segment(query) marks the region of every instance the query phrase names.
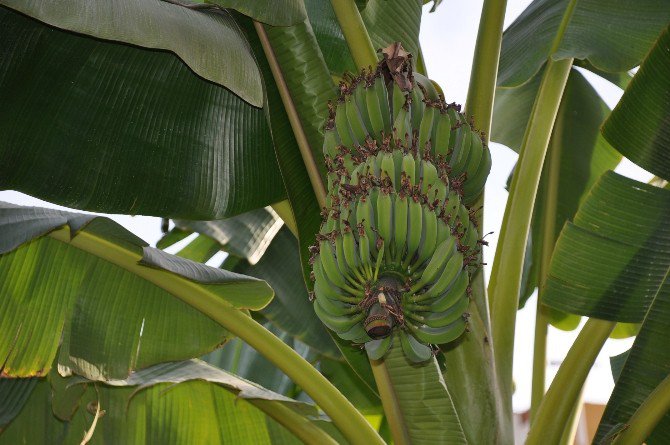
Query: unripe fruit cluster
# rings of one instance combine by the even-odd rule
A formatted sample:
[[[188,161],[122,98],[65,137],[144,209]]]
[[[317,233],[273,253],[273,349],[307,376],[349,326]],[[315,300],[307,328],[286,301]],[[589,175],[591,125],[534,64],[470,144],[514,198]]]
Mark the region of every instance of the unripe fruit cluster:
[[[473,210],[468,207],[481,194],[491,166],[490,153],[481,134],[475,130],[455,104],[447,104],[429,79],[411,71],[411,58],[397,43],[383,51],[384,59],[376,68],[348,78],[340,87],[341,94],[325,126],[324,154],[328,170],[328,195],[323,224],[312,249],[315,311],[324,324],[345,340],[364,345],[371,359],[381,359],[397,337],[408,359],[416,363],[430,359],[433,345],[449,343],[466,331],[470,296],[470,276],[481,264],[481,246]]]

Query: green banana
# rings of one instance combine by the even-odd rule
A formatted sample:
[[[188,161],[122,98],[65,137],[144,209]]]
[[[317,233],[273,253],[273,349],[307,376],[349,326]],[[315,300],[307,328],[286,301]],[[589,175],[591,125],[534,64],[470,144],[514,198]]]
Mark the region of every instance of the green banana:
[[[348,97],[345,97],[345,107],[346,115],[354,140],[355,145],[363,145],[368,134],[367,130],[364,123],[355,100],[350,94]]]
[[[412,186],[416,185],[417,181],[416,170],[416,164],[414,156],[408,153],[403,156],[402,160],[401,175],[405,174],[404,175],[409,181]]]
[[[411,262],[412,262],[419,247],[423,230],[423,214],[422,207],[419,201],[413,197],[408,199],[409,204],[408,213],[407,246],[407,250],[404,261],[402,263],[403,270],[407,270]]]
[[[337,146],[338,148],[338,139],[337,134],[333,127],[324,131],[324,139],[323,150],[324,154],[330,156],[330,158],[335,158],[338,153]]]
[[[383,123],[383,130],[386,135],[391,135],[392,127],[393,120],[391,112],[389,94],[385,82],[384,76],[378,73],[373,86],[373,87],[378,99],[381,109],[381,115]]]
[[[390,95],[391,109],[391,122],[395,121],[400,110],[405,107],[407,100],[407,94],[400,89],[396,82],[393,82],[391,89]]]
[[[445,311],[450,307],[457,303],[459,299],[466,295],[467,287],[469,284],[469,280],[466,273],[462,273],[453,285],[438,298],[428,305],[430,311],[441,312]]]
[[[425,325],[416,326],[410,322],[406,324],[417,339],[427,344],[444,344],[453,341],[462,335],[468,325],[466,321],[462,316],[452,324],[438,328],[432,328]]]
[[[358,306],[343,302],[339,300],[328,298],[323,294],[323,285],[315,285],[315,291],[316,299],[325,311],[330,314],[340,316],[348,316],[361,310]]]
[[[395,164],[392,153],[383,153],[381,160],[381,177],[388,177],[395,186],[396,183],[396,179]]]
[[[337,333],[341,333],[349,331],[353,327],[364,319],[365,314],[361,312],[353,316],[349,315],[341,316],[337,316],[329,313],[323,308],[318,300],[313,301],[316,314],[327,327]]]
[[[435,117],[439,112],[434,106],[430,105],[425,107],[419,126],[418,147],[421,153],[425,153],[428,143],[431,147],[434,143],[432,140],[433,128]]]
[[[339,288],[335,287],[327,278],[323,269],[323,267],[320,261],[316,261],[313,266],[316,280],[315,281],[315,295],[317,286],[321,291],[318,293],[329,299],[351,304],[358,304],[361,302],[361,298],[347,295],[341,293]]]
[[[314,285],[314,308],[318,317],[343,340],[364,345],[371,360],[382,360],[395,338],[399,338],[404,355],[414,364],[431,360],[432,350],[429,344],[441,344],[454,340],[466,330],[470,277],[480,266],[481,251],[477,228],[471,217],[470,205],[483,190],[491,165],[491,157],[482,135],[474,130],[457,105],[447,105],[433,82],[421,75],[409,72],[410,64],[400,52],[400,65],[393,61],[393,73],[387,61],[357,76],[347,75],[340,87],[341,97],[330,111],[324,130],[323,153],[326,160],[328,193],[317,244],[311,248]]]
[[[439,101],[439,94],[432,81],[425,76],[419,73],[413,73],[414,78],[417,84],[421,86],[418,88],[425,92],[426,98],[432,101]]]
[[[422,236],[421,243],[417,253],[417,258],[414,264],[410,269],[410,273],[414,273],[418,267],[422,266],[424,262],[433,256],[436,252],[437,228],[437,214],[427,206],[422,206],[423,215]]]
[[[492,163],[490,150],[487,148],[483,148],[480,162],[476,171],[473,175],[469,175],[463,187],[464,198],[464,202],[469,203],[473,202],[482,192],[487,178],[491,168],[491,163]]]
[[[394,242],[393,257],[394,259],[401,258],[405,253],[406,247],[407,227],[408,215],[409,199],[403,194],[394,194],[393,216],[394,226],[393,244]]]
[[[341,338],[345,340],[352,341],[355,343],[365,343],[373,340],[367,333],[360,323],[356,323],[352,328],[345,332],[338,333]]]
[[[417,341],[414,336],[402,330],[399,333],[402,349],[405,356],[413,363],[421,363],[427,361],[433,357],[432,351],[430,347]]]
[[[432,146],[435,157],[440,156],[447,157],[451,148],[451,143],[453,142],[451,138],[452,128],[452,121],[450,115],[443,110],[436,110],[433,123],[432,138]]]
[[[340,141],[343,146],[350,147],[354,147],[354,139],[351,132],[345,109],[346,107],[343,99],[336,104],[335,127]]]
[[[451,324],[456,321],[466,313],[469,305],[469,300],[465,294],[453,305],[444,311],[442,312],[431,312],[424,316],[418,317],[420,322],[431,328],[440,328]]]
[[[409,146],[412,136],[412,129],[410,117],[410,112],[408,107],[403,106],[397,113],[393,125],[393,137],[396,144],[400,141],[401,146]]]
[[[373,340],[365,343],[365,348],[368,356],[370,360],[380,360],[387,353],[391,346],[393,337],[389,336],[384,338],[380,339]]]
[[[429,262],[416,282],[410,287],[410,292],[415,293],[423,287],[435,281],[443,270],[447,262],[454,254],[456,250],[456,244],[455,237],[450,237],[437,246]]]
[[[368,134],[373,135],[373,129],[370,116],[369,111],[367,107],[366,90],[364,86],[364,80],[362,77],[360,83],[359,81],[359,86],[354,89],[353,97],[355,101],[361,118],[366,130]]]
[[[389,251],[391,244],[393,229],[393,208],[391,195],[383,190],[377,198],[377,229],[381,237],[385,242],[385,253],[388,261],[390,259],[390,255]]]
[[[425,160],[421,160],[422,181],[421,183],[422,189],[422,193],[428,194],[430,190],[437,189],[437,183],[439,182],[438,173],[437,169],[433,163]]]
[[[465,164],[470,151],[472,139],[472,133],[467,124],[463,124],[457,129],[455,143],[449,162],[452,169],[452,173],[457,176],[463,172],[465,168]]]
[[[437,298],[450,289],[455,280],[462,275],[463,275],[467,281],[467,274],[462,274],[463,262],[463,258],[461,254],[454,254],[448,261],[437,280],[426,290],[422,293],[414,296],[411,300],[413,302],[420,302]]]
[[[411,94],[412,99],[411,104],[411,123],[412,127],[418,129],[420,126],[422,118],[426,105],[423,99],[423,95],[419,88],[413,88]]]

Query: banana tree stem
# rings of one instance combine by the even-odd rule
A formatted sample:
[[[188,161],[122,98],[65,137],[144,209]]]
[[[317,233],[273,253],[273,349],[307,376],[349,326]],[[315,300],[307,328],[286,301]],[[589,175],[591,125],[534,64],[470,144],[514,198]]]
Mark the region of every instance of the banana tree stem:
[[[473,119],[477,128],[485,134],[486,145],[488,145],[491,124],[496,83],[502,37],[502,33],[507,0],[485,0],[482,9],[479,26],[465,108],[466,115]],[[483,273],[478,273],[474,276],[472,286],[474,298],[489,335],[491,330],[489,309]],[[477,215],[478,226],[483,228],[484,216],[484,208]],[[483,193],[472,208],[483,206],[484,200]],[[511,421],[511,410],[509,414]]]
[[[534,347],[530,421],[531,425],[546,390],[545,380],[546,370],[546,356],[548,325],[547,308],[543,306],[542,299],[544,292],[544,284],[548,276],[552,256],[556,240],[556,224],[557,206],[559,195],[559,188],[561,161],[561,152],[562,144],[555,136],[549,145],[542,173],[545,177],[541,192],[544,196],[541,202],[542,209],[541,234],[540,244],[541,248],[539,269],[538,294],[536,313]],[[559,120],[556,124],[554,134],[560,134],[563,120]]]
[[[643,443],[651,434],[656,426],[670,409],[670,375],[668,375],[654,390],[639,407],[628,422],[628,427],[621,433],[617,437],[612,445],[637,445]]]
[[[331,4],[348,46],[355,63],[359,69],[375,66],[378,60],[377,55],[366,28],[354,0],[331,0]]]
[[[616,323],[592,318],[587,321],[568,353],[539,408],[534,422],[531,426],[526,445],[559,444],[565,427],[577,401],[587,376],[598,354],[614,327]]]
[[[513,354],[515,326],[525,250],[537,191],[543,164],[550,137],[567,80],[572,64],[572,58],[556,61],[549,59],[546,65],[542,80],[530,117],[526,130],[506,207],[488,289],[491,308],[491,318],[495,360],[505,403],[511,410]]]

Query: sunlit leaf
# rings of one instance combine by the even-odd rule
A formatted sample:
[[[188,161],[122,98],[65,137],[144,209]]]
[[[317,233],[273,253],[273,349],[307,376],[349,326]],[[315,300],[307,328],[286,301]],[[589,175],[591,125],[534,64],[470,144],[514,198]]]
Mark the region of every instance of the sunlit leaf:
[[[44,375],[48,371],[60,345],[58,361],[63,370],[72,370],[96,379],[124,378],[133,370],[159,362],[189,358],[209,352],[230,336],[222,327],[172,295],[181,286],[189,286],[193,292],[205,292],[229,302],[231,311],[239,309],[260,309],[270,302],[272,291],[263,281],[235,274],[169,255],[159,250],[148,247],[146,243],[107,218],[61,211],[1,204],[0,209],[0,295],[0,330],[6,333],[0,342],[0,356],[4,373],[13,376]]]

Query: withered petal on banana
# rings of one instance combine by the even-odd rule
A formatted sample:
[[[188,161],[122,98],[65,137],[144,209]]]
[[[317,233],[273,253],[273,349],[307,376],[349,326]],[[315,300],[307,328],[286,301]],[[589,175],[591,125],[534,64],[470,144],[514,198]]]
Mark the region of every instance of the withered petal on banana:
[[[330,106],[330,115],[325,125],[324,154],[328,171],[328,196],[322,225],[312,252],[315,284],[315,311],[324,324],[346,340],[364,345],[372,359],[382,359],[395,337],[402,343],[406,357],[413,362],[423,362],[431,357],[432,346],[456,340],[467,330],[470,278],[481,265],[481,241],[474,216],[476,209],[470,208],[482,192],[491,167],[491,157],[483,134],[478,132],[456,104],[447,104],[430,80],[412,71],[411,55],[396,42],[382,51],[383,58],[374,69],[347,76],[340,86],[340,99]]]

